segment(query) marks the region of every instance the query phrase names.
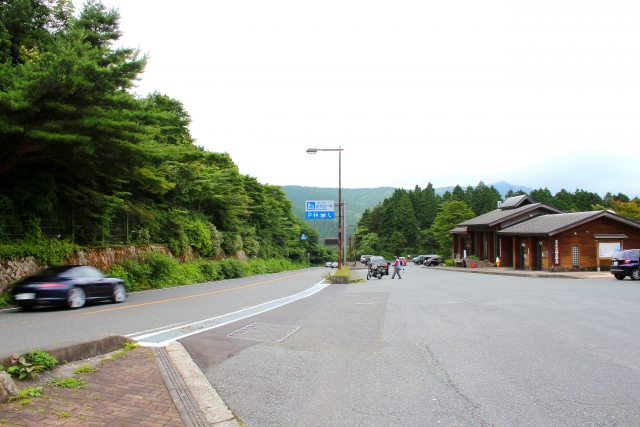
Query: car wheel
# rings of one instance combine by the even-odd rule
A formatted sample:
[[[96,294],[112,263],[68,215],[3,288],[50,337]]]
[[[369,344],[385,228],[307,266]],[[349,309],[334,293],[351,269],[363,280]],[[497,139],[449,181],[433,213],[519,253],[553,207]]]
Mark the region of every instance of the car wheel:
[[[86,296],[84,291],[80,288],[75,287],[70,289],[67,295],[67,307],[71,309],[82,308],[85,304],[86,300]]]
[[[618,280],[624,280],[625,276],[623,275],[615,275],[615,278]]]
[[[120,303],[126,300],[127,294],[125,286],[121,284],[116,284],[113,289],[112,292],[112,301],[115,303]]]
[[[638,269],[637,268],[632,270],[631,269],[630,276],[631,280],[640,280],[640,273]]]

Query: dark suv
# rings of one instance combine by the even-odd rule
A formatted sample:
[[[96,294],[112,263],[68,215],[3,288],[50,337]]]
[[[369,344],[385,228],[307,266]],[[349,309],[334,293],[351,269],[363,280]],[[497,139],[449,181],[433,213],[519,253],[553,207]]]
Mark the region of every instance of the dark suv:
[[[639,261],[640,249],[633,249],[629,250],[622,250],[615,253],[611,261],[611,273],[619,280],[623,280],[626,276],[630,276],[631,280],[640,280],[639,265]]]

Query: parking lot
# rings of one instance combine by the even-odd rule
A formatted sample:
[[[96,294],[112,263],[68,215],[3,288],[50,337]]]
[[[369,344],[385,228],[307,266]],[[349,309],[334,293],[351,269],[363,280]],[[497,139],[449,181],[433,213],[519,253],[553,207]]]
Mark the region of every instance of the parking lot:
[[[200,366],[234,412],[250,426],[290,425],[373,426],[576,426],[599,425],[636,426],[640,424],[637,406],[640,401],[640,368],[637,356],[640,352],[640,284],[631,280],[619,281],[611,277],[577,280],[472,274],[410,266],[406,266],[402,282],[388,278],[345,286],[345,290],[319,308],[292,320],[293,306],[271,314],[271,323],[290,323],[301,328],[284,341],[256,344],[219,364]]]

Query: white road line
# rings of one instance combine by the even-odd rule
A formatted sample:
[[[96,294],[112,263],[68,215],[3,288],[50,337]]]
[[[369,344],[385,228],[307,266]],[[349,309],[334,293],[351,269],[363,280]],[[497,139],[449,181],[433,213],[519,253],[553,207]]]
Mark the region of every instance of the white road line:
[[[128,337],[132,337],[138,335],[144,334],[150,332],[159,330],[169,328],[173,326],[177,326],[186,324],[188,322],[182,322],[180,323],[176,323],[156,328],[146,330],[124,335],[124,336]]]
[[[312,295],[325,288],[330,283],[325,283],[321,286],[325,281],[323,280],[310,288],[302,292],[286,297],[274,300],[244,309],[239,310],[216,317],[172,327],[140,336],[134,339],[142,346],[155,347],[164,347],[173,342],[186,337],[216,328],[250,317],[266,312],[287,304]],[[182,329],[181,333],[177,336],[159,342],[145,341],[146,337],[147,338]],[[218,323],[215,321],[231,316],[230,319]],[[212,326],[197,326],[193,328],[194,325],[204,324],[204,322]],[[301,295],[297,298],[291,299],[297,295]],[[263,305],[265,309],[260,309]]]

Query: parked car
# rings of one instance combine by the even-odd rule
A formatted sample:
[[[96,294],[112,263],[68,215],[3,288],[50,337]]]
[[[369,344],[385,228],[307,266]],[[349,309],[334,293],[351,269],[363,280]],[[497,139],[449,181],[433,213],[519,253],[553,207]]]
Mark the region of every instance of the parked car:
[[[375,263],[383,267],[385,271],[385,274],[388,275],[389,273],[389,267],[390,263],[387,261],[381,256],[372,256],[370,259],[370,263]]]
[[[437,255],[432,255],[434,256],[426,257],[424,258],[423,262],[424,266],[436,266],[440,264],[441,257]]]
[[[364,265],[368,265],[372,256],[373,255],[362,255],[360,259],[360,262],[364,264]]]
[[[327,261],[325,264],[325,267],[330,267],[332,266],[332,262],[331,261]]]
[[[337,261],[335,261],[331,263],[331,268],[338,268],[339,265]]]
[[[65,306],[72,309],[83,307],[88,302],[107,300],[117,303],[123,302],[128,297],[124,281],[118,278],[110,278],[106,276],[97,269],[89,266],[58,266],[44,269],[24,279],[12,288],[12,298],[14,303],[25,310],[29,310],[38,305],[44,304]]]
[[[628,276],[633,280],[640,280],[639,265],[639,261],[640,249],[632,249],[628,250],[616,251],[611,260],[611,274],[613,274],[616,279],[621,280]]]

